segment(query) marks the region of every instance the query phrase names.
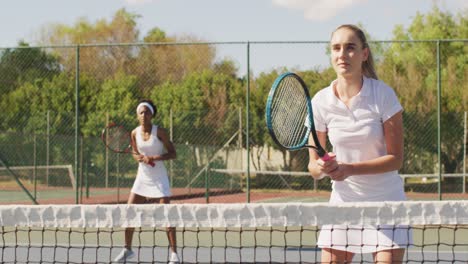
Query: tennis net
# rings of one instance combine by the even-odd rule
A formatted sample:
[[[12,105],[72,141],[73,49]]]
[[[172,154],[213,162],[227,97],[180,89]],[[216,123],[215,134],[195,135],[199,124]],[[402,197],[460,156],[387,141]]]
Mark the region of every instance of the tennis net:
[[[0,263],[111,263],[124,246],[124,227],[136,227],[133,243],[134,257],[128,261],[134,263],[167,263],[170,249],[166,231],[169,226],[176,227],[177,249],[179,257],[183,263],[320,263],[321,250],[317,245],[318,235],[324,225],[369,226],[397,226],[413,236],[412,242],[405,245],[405,263],[468,263],[468,201],[419,201],[415,202],[355,203],[336,205],[323,203],[219,204],[125,205],[12,205],[0,206]],[[373,263],[372,254],[360,253],[353,258],[353,263]],[[358,247],[367,245],[343,245],[347,247]]]

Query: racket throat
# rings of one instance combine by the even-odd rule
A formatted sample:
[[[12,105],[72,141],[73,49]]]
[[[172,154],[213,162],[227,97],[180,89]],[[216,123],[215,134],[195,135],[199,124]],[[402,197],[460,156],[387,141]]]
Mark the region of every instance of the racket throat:
[[[322,157],[326,155],[327,154],[325,150],[323,148],[314,146],[312,145],[306,145],[306,147],[314,149],[319,157]]]

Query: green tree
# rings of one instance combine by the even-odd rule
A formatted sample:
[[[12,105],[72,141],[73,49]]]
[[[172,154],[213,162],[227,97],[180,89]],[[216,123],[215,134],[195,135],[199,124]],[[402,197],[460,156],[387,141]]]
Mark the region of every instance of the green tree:
[[[0,50],[0,91],[2,94],[6,94],[12,91],[25,82],[30,82],[39,79],[50,78],[60,72],[60,65],[55,57],[47,53],[43,49],[37,48],[31,48],[28,43],[20,42],[17,48]]]
[[[80,64],[80,71],[94,77],[99,80],[103,80],[112,75],[119,70],[126,69],[134,55],[134,51],[130,48],[126,46],[90,46],[90,44],[136,43],[139,39],[139,33],[136,20],[140,17],[137,14],[131,13],[124,9],[120,9],[114,15],[111,21],[101,19],[93,23],[83,18],[77,21],[74,25],[70,26],[62,24],[54,24],[45,26],[41,36],[40,44],[45,45],[86,45],[80,48],[79,58]],[[68,48],[53,48],[54,54],[57,54],[64,69],[72,72],[75,70],[76,62],[76,48],[70,47]]]
[[[437,73],[436,69],[437,65],[436,56],[437,42],[406,42],[402,43],[394,42],[384,55],[384,59],[379,66],[379,72],[383,79],[395,88],[407,110],[412,110],[426,112],[434,110],[433,106],[436,104]],[[465,42],[441,42],[440,47],[441,53],[442,85],[447,88],[442,90],[444,111],[459,111],[468,108],[468,85],[465,80],[467,74],[468,48]],[[446,39],[461,39],[466,38],[468,29],[468,15],[461,13],[455,16],[448,12],[441,11],[438,7],[434,6],[431,12],[427,14],[417,14],[407,30],[400,26],[395,26],[393,39],[397,41],[402,40],[412,41]]]
[[[468,29],[468,16],[462,12],[456,15],[442,11],[435,5],[430,13],[424,14],[417,13],[410,26],[406,29],[401,26],[396,26],[394,30],[394,40],[407,40],[403,43],[395,42],[385,51],[382,62],[378,64],[379,73],[382,79],[395,89],[405,110],[405,117],[406,143],[406,156],[405,172],[420,172],[425,169],[430,173],[435,171],[434,161],[437,150],[436,138],[437,128],[436,120],[437,102],[437,65],[436,56],[438,39],[461,39],[466,38]],[[468,84],[466,80],[468,56],[468,47],[464,41],[442,42],[439,43],[440,47],[442,123],[442,160],[445,172],[454,172],[461,167],[462,147],[462,135],[455,131],[463,131],[462,122],[455,122],[457,116],[463,116],[462,112],[468,110]],[[414,40],[427,42],[409,42]]]
[[[173,114],[173,123],[176,133],[175,142],[184,142],[189,141],[190,144],[205,144],[222,145],[232,134],[233,127],[238,128],[228,121],[233,118],[231,115],[235,114],[234,119],[237,119],[237,109],[240,105],[231,102],[239,102],[239,90],[242,90],[242,85],[238,80],[227,75],[210,70],[206,70],[200,73],[194,73],[190,75],[180,83],[167,82],[152,89],[151,97],[156,103],[164,125],[168,127],[171,110]],[[204,137],[198,137],[203,134]],[[211,134],[211,137],[205,137]]]
[[[176,181],[183,181],[185,185],[189,184],[200,184],[200,180],[195,181],[191,178],[196,174],[210,161],[210,166],[226,166],[225,161],[221,160],[212,160],[214,154],[234,136],[239,128],[238,109],[239,95],[244,96],[241,92],[243,87],[241,82],[230,74],[226,74],[207,69],[199,73],[194,72],[179,82],[169,81],[156,86],[152,89],[150,98],[154,101],[158,109],[158,113],[156,123],[173,131],[173,138],[178,150],[178,161],[182,161],[177,166]]]
[[[167,36],[165,32],[158,28],[153,28],[143,39],[146,44],[138,47],[138,53],[133,63],[135,75],[141,76],[142,84],[142,89],[146,89],[167,81],[175,82],[179,82],[194,72],[201,72],[207,69],[211,69],[215,58],[215,48],[209,45],[188,44],[192,42],[199,42],[203,41],[190,36],[182,38],[175,36]],[[181,45],[174,45],[174,42],[181,42],[186,43]]]
[[[69,162],[73,156],[73,149],[69,147],[74,138],[65,135],[73,135],[75,126],[74,112],[74,87],[66,73],[62,73],[50,79],[37,80],[34,82],[27,82],[8,94],[8,100],[2,102],[2,109],[9,109],[9,111],[3,111],[0,115],[3,119],[1,131],[15,133],[16,137],[22,139],[15,144],[15,149],[9,155],[15,155],[23,160],[25,156],[30,157],[31,149],[26,149],[33,135],[38,135],[38,142],[45,141],[45,136],[49,130],[54,142],[51,149],[52,156],[56,162]],[[38,162],[45,162],[44,152],[38,158],[43,160]],[[37,151],[41,152],[45,149],[40,147]],[[23,164],[31,164],[30,160]],[[59,142],[66,143],[61,145]]]
[[[128,75],[120,71],[104,82],[102,84],[94,99],[95,107],[93,107],[94,112],[84,112],[87,116],[87,120],[83,125],[83,133],[86,135],[99,135],[106,123],[107,116],[109,118],[109,122],[114,122],[125,126],[130,130],[137,126],[136,115],[135,108],[141,96],[137,88],[137,84],[138,80],[136,76]]]

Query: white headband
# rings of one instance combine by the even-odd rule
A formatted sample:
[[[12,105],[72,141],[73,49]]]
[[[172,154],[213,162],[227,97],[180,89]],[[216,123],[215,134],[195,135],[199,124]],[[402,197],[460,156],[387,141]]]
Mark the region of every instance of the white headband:
[[[154,110],[152,106],[148,103],[147,102],[143,102],[139,104],[136,109],[138,115],[138,111],[140,107],[145,106],[151,111],[152,115],[154,115]]]

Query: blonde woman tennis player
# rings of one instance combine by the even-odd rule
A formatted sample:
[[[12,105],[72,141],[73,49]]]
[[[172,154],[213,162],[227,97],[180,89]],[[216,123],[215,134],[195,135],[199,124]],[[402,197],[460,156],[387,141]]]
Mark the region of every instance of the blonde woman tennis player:
[[[309,151],[310,159],[308,168],[312,176],[319,178],[324,174],[329,176],[333,182],[330,203],[374,201],[400,201],[406,199],[402,180],[398,173],[403,161],[403,141],[402,108],[393,89],[378,79],[373,66],[372,54],[363,31],[354,25],[341,25],[333,32],[331,38],[331,62],[337,77],[329,86],[319,91],[312,99],[315,125],[320,143],[325,146],[327,136],[333,147],[332,159],[326,161],[320,160],[314,150]],[[357,253],[372,253],[376,263],[401,263],[404,256],[405,248],[411,243],[412,235],[408,228],[400,228],[392,226],[326,226],[322,227],[317,245],[322,248],[322,263],[351,263],[353,256]]]
[[[140,125],[132,131],[131,135],[132,149],[140,155],[133,155],[135,159],[139,163],[137,175],[128,200],[128,204],[156,203],[163,204],[169,204],[171,193],[167,171],[162,161],[176,158],[176,151],[165,130],[153,124],[151,119],[156,115],[157,110],[154,104],[151,100],[141,100],[136,109],[137,117]],[[125,247],[113,261],[122,263],[133,257],[132,242],[134,228],[127,228],[125,231]],[[175,228],[168,228],[167,233],[171,251],[169,257],[169,263],[179,263],[179,260],[176,249],[176,239]],[[149,164],[154,162],[154,167]]]

